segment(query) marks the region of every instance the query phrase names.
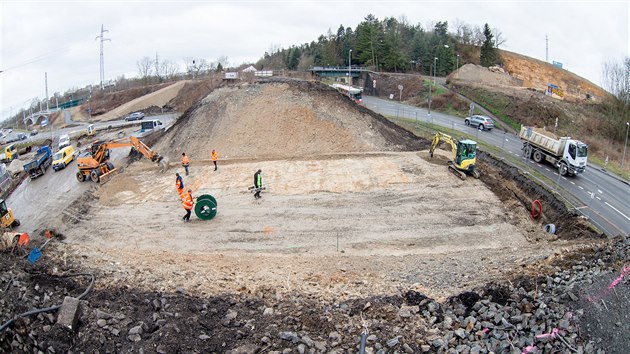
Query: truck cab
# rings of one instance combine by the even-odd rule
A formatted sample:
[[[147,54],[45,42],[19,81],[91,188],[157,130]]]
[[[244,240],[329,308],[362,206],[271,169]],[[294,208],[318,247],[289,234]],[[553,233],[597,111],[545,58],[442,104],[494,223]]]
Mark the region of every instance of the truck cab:
[[[565,148],[564,158],[569,161],[569,171],[566,171],[571,175],[575,175],[575,174],[584,172],[587,163],[588,147],[587,145],[579,141],[575,140],[567,140]]]
[[[19,157],[17,146],[18,145],[14,143],[5,147],[2,154],[0,154],[0,158],[1,162],[6,162],[6,163],[10,162],[14,159]]]

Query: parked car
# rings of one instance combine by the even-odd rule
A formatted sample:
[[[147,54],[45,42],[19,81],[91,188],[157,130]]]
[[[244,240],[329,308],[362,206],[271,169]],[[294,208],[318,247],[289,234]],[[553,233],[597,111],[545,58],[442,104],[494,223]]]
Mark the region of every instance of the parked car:
[[[33,129],[30,133],[31,136],[34,136],[38,134],[38,131],[35,129]]]
[[[26,140],[28,138],[26,134],[24,133],[19,133],[18,132],[17,137],[20,142],[22,140]]]
[[[493,120],[489,117],[481,115],[473,115],[473,116],[465,118],[465,119],[464,123],[468,126],[476,127],[480,130],[486,130],[490,131],[494,128],[494,124]]]
[[[126,121],[131,121],[140,120],[144,118],[145,116],[145,114],[141,112],[133,112],[123,119]]]

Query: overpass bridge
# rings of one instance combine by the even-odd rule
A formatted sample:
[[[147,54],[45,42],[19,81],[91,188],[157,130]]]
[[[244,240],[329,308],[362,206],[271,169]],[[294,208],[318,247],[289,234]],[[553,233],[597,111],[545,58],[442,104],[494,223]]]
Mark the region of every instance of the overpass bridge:
[[[353,78],[360,77],[361,73],[371,71],[359,66],[328,66],[324,67],[320,66],[317,66],[307,70],[315,75],[322,77],[348,77],[349,75]]]
[[[47,121],[50,115],[60,110],[68,108],[78,106],[88,98],[80,98],[72,100],[59,104],[57,107],[39,111],[29,115],[29,116],[24,117],[23,122],[24,126],[32,125],[40,123],[40,118],[42,121],[44,117]]]

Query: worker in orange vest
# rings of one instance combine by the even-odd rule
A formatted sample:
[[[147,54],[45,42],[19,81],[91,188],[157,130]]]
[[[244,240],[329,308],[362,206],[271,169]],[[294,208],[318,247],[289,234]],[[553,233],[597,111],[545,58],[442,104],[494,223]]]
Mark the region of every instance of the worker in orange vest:
[[[182,200],[182,205],[186,212],[182,219],[187,223],[190,219],[191,213],[193,206],[193,198],[191,193],[191,189],[188,189],[188,192],[181,195],[180,197]]]
[[[214,165],[214,171],[217,171],[217,166],[218,154],[215,149],[213,149],[211,155],[211,160],[213,161]]]
[[[182,195],[184,186],[183,179],[179,174],[180,173],[176,173],[176,186],[178,193],[178,195]]]
[[[189,174],[189,159],[186,153],[182,153],[182,165],[185,169],[187,177]]]

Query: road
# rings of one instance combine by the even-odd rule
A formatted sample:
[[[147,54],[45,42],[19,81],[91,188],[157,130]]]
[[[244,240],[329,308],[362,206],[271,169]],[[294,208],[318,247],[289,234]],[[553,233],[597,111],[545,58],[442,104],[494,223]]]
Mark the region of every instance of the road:
[[[94,124],[96,131],[110,127],[124,127],[137,125],[139,127],[142,121],[157,119],[161,121],[167,128],[174,122],[177,117],[177,114],[164,114],[152,116],[147,116],[143,119],[129,122],[122,120],[103,122],[86,123],[82,122],[74,122],[69,119],[68,114],[64,116],[65,124],[74,124],[74,126],[58,129],[54,129],[50,126],[41,129],[37,135],[32,136],[27,133],[28,138],[24,142],[35,141],[49,139],[53,140],[53,148],[56,144],[60,135],[67,134],[72,138],[76,138],[77,137],[85,132],[89,124]],[[16,136],[20,131],[13,131],[2,140],[6,141]]]
[[[609,174],[598,167],[589,164],[585,172],[577,177],[561,177],[551,164],[540,164],[522,156],[522,143],[516,135],[497,130],[489,131],[481,131],[464,125],[462,118],[436,112],[430,114],[424,109],[370,96],[363,96],[363,102],[364,106],[380,114],[414,119],[446,127],[473,135],[478,140],[494,146],[516,158],[520,159],[531,168],[544,175],[553,182],[549,188],[558,190],[578,212],[589,218],[594,225],[609,236],[620,235],[630,235],[630,187],[629,183]]]
[[[89,180],[81,183],[76,180],[77,165],[75,160],[64,169],[55,172],[51,166],[44,175],[34,179],[26,178],[7,199],[7,205],[15,211],[20,210],[16,216],[23,224],[16,229],[21,232],[32,232],[51,227],[59,227],[63,223],[61,219],[65,216],[71,218],[80,218],[81,214],[75,215],[67,211],[68,207],[72,205],[83,194],[89,190],[94,184]],[[118,148],[111,151],[111,161],[117,166],[124,163],[126,157],[129,153],[130,148]],[[115,127],[139,125],[141,120],[132,122],[118,121],[99,123],[94,123],[97,129],[105,129],[110,125]],[[153,119],[160,119],[167,129],[177,120],[177,114],[159,115],[145,118],[144,120]],[[85,130],[87,124],[84,126],[67,128],[55,130],[52,133],[57,138],[62,134],[77,134],[77,132]],[[63,210],[63,214],[59,214],[59,220],[50,220],[50,213],[41,210]],[[51,132],[47,131],[28,138],[35,138],[39,140],[50,137]],[[53,151],[57,150],[53,143]]]

